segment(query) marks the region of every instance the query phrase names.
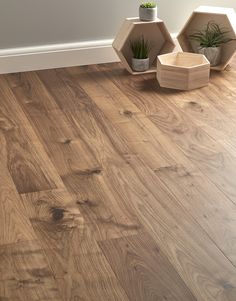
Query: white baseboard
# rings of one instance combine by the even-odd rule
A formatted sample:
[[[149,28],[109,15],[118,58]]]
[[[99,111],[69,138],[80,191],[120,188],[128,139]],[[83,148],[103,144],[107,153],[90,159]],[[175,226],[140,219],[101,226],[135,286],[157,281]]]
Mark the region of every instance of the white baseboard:
[[[113,62],[120,61],[112,47],[113,40],[101,40],[99,41],[94,41],[74,43],[57,44],[51,45],[39,46],[20,48],[4,49],[0,50],[0,74],[28,71],[75,66]]]
[[[103,40],[73,43],[57,44],[40,46],[26,47],[22,48],[0,49],[0,74],[29,71],[64,67],[77,66],[114,62],[118,62],[119,59],[112,47],[112,39]],[[176,40],[176,34],[172,34],[174,40]]]

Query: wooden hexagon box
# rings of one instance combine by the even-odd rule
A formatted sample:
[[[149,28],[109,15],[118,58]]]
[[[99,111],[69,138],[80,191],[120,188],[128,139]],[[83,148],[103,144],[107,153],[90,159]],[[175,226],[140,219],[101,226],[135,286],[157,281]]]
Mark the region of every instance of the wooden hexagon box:
[[[113,43],[113,47],[118,55],[125,68],[132,74],[138,74],[156,72],[156,61],[157,55],[172,52],[175,47],[175,44],[168,31],[163,21],[159,19],[149,22],[143,22],[138,19],[140,18],[129,18],[126,19],[116,37]],[[149,57],[150,59],[150,69],[144,72],[137,72],[133,71],[131,66],[132,62],[132,53],[130,45],[130,41],[140,37],[142,36],[149,41],[151,48]]]
[[[222,45],[222,56],[220,64],[210,68],[216,70],[224,70],[234,55],[236,51],[236,14],[234,10],[235,9],[219,7],[204,6],[200,6],[194,11],[187,22],[184,27],[179,34],[177,38],[180,45],[183,51],[190,52],[196,52],[197,43],[189,40],[189,36],[197,30],[202,30],[206,26],[209,21],[214,21],[222,27],[227,28],[228,32],[228,37],[235,40]]]
[[[204,55],[192,53],[182,52],[178,52],[157,56],[157,79],[161,87],[183,90],[189,90],[199,88],[205,86],[209,83],[210,69],[210,64]]]

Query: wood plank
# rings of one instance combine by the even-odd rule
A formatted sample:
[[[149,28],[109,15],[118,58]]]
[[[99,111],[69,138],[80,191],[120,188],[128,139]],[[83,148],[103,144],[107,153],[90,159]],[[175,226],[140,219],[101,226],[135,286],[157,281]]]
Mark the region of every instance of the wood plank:
[[[99,243],[102,249],[109,261],[118,278],[130,299],[138,301],[147,300],[167,300],[172,301],[187,300],[185,301],[197,300],[192,294],[173,267],[150,236],[145,232],[137,234],[138,235],[104,241]]]
[[[233,201],[235,200],[236,192],[234,181],[236,167],[234,158],[223,145],[208,135],[208,130],[205,131],[194,123],[193,117],[189,116],[189,117],[178,109],[174,104],[173,97],[169,97],[169,102],[166,106],[160,99],[159,104],[158,112],[153,112],[149,117],[152,122],[156,125],[167,135],[172,139],[184,153],[207,177],[229,198]],[[170,118],[164,122],[161,116],[160,107],[165,106],[169,113]],[[155,91],[153,95],[154,98]]]
[[[3,77],[1,75],[0,86],[0,102],[1,106],[0,111],[0,139],[2,147],[1,150],[1,159],[9,170],[17,189],[19,193],[23,193],[51,189],[63,186],[63,184],[51,162],[45,152],[41,144],[39,143],[38,138],[33,131],[29,122]]]
[[[128,194],[134,207],[139,213],[138,217],[148,230],[161,249],[168,258],[181,277],[197,298],[199,300],[230,300],[236,298],[235,282],[236,284],[236,271],[212,240],[187,211],[167,190],[163,188],[161,181],[148,172],[146,166],[134,162],[130,164],[135,170],[136,175],[140,175],[138,184],[135,177],[125,172],[120,180],[120,184],[119,189],[124,193]],[[225,284],[230,282],[230,288],[226,288]],[[204,285],[200,280],[204,278]]]
[[[7,169],[3,166],[1,160],[0,165],[0,246],[15,243],[22,241],[31,240],[36,238],[35,234],[22,205],[20,199],[13,182]]]
[[[155,78],[146,75],[141,77],[135,77],[135,89],[131,88],[127,78],[115,76],[117,86],[122,89],[131,101],[144,113],[148,116],[148,117],[165,136],[171,139],[174,143],[184,154],[190,160],[221,190],[233,201],[236,195],[235,185],[233,180],[236,168],[234,159],[226,150],[222,145],[213,139],[203,130],[199,127],[187,116],[176,107],[172,99],[177,97],[175,92],[170,90],[160,89],[157,84]],[[180,97],[186,92],[179,92],[178,97]],[[148,91],[143,90],[148,84]],[[113,72],[120,74],[118,71]]]
[[[98,165],[89,146],[83,143],[80,138],[71,126],[58,106],[34,72],[27,73],[15,74],[6,75],[7,80],[13,91],[15,96],[23,108],[40,140],[61,177],[71,173],[91,168]],[[83,153],[83,158],[79,155]]]
[[[129,146],[129,152],[136,153],[138,148],[147,159],[151,160],[155,157],[158,162],[160,167],[173,162],[164,149],[162,149],[160,144],[157,139],[148,134],[144,126],[139,124],[133,120],[137,116],[142,115],[139,109],[133,105],[130,101],[126,101],[124,94],[120,95],[118,91],[113,91],[112,96],[109,90],[106,90],[98,85],[100,84],[95,82],[100,79],[100,73],[93,68],[85,67],[87,68],[80,68],[60,69],[55,71],[51,70],[44,72],[38,72],[39,76],[54,96],[59,106],[65,113],[70,121],[75,124],[77,123],[92,140],[92,134],[94,131],[93,118],[106,119],[103,114],[93,102],[93,97],[96,96],[103,104],[103,112],[105,107],[109,113],[109,116],[114,116],[113,121],[123,123],[126,130],[125,135],[116,139],[117,134],[113,131],[114,139],[110,138],[112,143],[115,143],[120,155],[126,156],[127,152],[127,143]],[[101,124],[101,131],[109,134],[109,126]],[[92,74],[96,74],[94,80],[94,86],[88,83],[88,79]],[[67,93],[63,92],[60,92],[60,87],[65,87],[65,83],[68,86]],[[116,105],[116,111],[110,109],[110,106],[114,101]],[[86,88],[86,85],[89,85],[89,97],[82,87]],[[86,117],[90,122],[83,123],[82,120],[86,120]],[[78,113],[75,118],[71,113]],[[83,109],[81,109],[81,101],[83,105]],[[125,124],[129,121],[129,127]],[[94,147],[96,147],[96,143],[93,143]],[[67,98],[69,101],[65,102]],[[154,150],[157,148],[158,152]],[[84,86],[81,87],[83,82]]]
[[[176,163],[172,165],[168,165],[161,167],[156,167],[160,163],[153,156],[152,160],[148,160],[137,150],[139,157],[143,158],[146,164],[153,169],[165,184],[174,194],[178,200],[201,225],[227,257],[235,264],[235,253],[236,247],[234,243],[235,239],[235,207],[225,195],[195,167],[188,158],[184,158],[178,148],[163,137],[164,135],[157,129],[155,130],[149,120],[140,115],[134,115],[129,120],[129,122],[125,123],[126,127],[123,131],[119,131],[124,135],[129,129],[129,124],[134,120],[139,119],[139,124],[143,124],[144,128],[148,129],[153,136],[157,136],[163,146],[167,149],[169,154],[172,155]],[[107,115],[111,122],[115,122],[119,119],[119,129],[115,128],[118,132],[125,122],[115,113],[116,109],[116,100],[112,101],[105,105],[100,101],[95,92],[92,92],[95,100],[98,105]],[[99,83],[99,93],[102,93],[102,88],[105,86],[104,92],[106,96],[108,86],[112,94],[118,94],[117,88],[110,84],[103,74],[93,78],[93,86],[97,87],[97,83]],[[152,99],[146,97],[145,104],[148,110],[156,112],[160,102],[155,102],[155,106],[153,106]],[[104,75],[109,74],[112,81],[117,82],[116,77],[111,75],[114,73],[113,69],[110,70],[109,64],[99,68],[106,71]],[[128,87],[129,80],[117,70],[118,78],[122,79],[123,85]],[[137,84],[137,90],[142,89],[144,82],[138,79]],[[129,98],[119,96],[119,98],[129,105]],[[89,80],[84,83],[82,79],[82,85],[89,90]],[[163,124],[166,118],[164,112],[164,104],[160,114],[163,114]],[[135,93],[137,101],[142,99],[139,93]],[[86,76],[82,72],[82,78]],[[88,67],[90,70],[95,68]],[[122,86],[118,81],[118,85]],[[209,217],[214,216],[214,218]]]
[[[186,287],[191,290],[190,297],[200,301],[230,301],[236,299],[235,240],[235,205],[224,194],[229,194],[229,182],[224,189],[226,175],[234,169],[229,166],[233,157],[225,151],[221,144],[205,134],[208,126],[212,129],[211,134],[213,138],[228,129],[224,126],[218,132],[217,124],[212,115],[219,110],[215,104],[209,107],[210,117],[194,115],[195,121],[191,119],[186,107],[178,106],[182,95],[153,88],[153,80],[150,76],[131,78],[123,74],[118,64],[110,66],[98,66],[44,71],[5,76],[14,94],[13,98],[21,105],[26,123],[35,130],[29,140],[44,146],[56,169],[70,193],[69,195],[65,188],[22,194],[23,207],[18,207],[30,221],[39,240],[63,300],[131,300],[136,291],[151,301],[157,290],[153,282],[160,281],[164,289],[157,292],[174,300],[173,290],[184,292]],[[130,256],[141,257],[140,269],[125,272],[121,265],[127,256],[126,242],[132,250]],[[216,146],[227,161],[227,168],[222,171],[221,167],[208,168],[207,164],[217,163],[218,157],[214,149],[212,162],[207,162],[210,148]],[[17,293],[9,294],[10,281],[2,279],[0,283],[0,296],[21,300]],[[155,273],[156,262],[161,254],[162,268],[159,273]],[[26,296],[34,300],[36,290],[42,299],[46,299],[37,288]],[[17,234],[9,242],[28,239]],[[45,279],[46,287],[54,287],[50,279]],[[228,125],[234,116],[225,114]],[[153,113],[158,120],[158,125],[151,120]],[[231,105],[234,109],[233,93],[231,89]],[[198,142],[204,146],[193,149]],[[216,187],[221,183],[223,193]],[[155,248],[156,244],[160,252],[156,255]],[[234,130],[225,133],[230,137]],[[175,287],[175,278],[179,284]]]
[[[60,292],[64,300],[114,300],[128,300],[126,295],[117,280],[107,261],[96,242],[92,233],[82,217],[75,199],[71,198],[67,191],[59,190],[54,191],[38,192],[31,194],[21,195],[24,205],[33,227],[48,259],[54,275],[58,284]]]
[[[155,172],[162,181],[177,198],[180,203],[186,208],[191,216],[193,216],[204,229],[228,259],[236,266],[236,256],[235,249],[236,251],[235,239],[236,235],[235,231],[236,227],[236,206],[226,198],[224,194],[215,188],[215,187],[210,181],[205,181],[199,171],[187,168],[181,165],[177,165],[173,166],[168,166],[156,169]]]
[[[171,97],[171,101],[173,101],[177,107],[187,115],[193,119],[194,123],[206,131],[212,138],[222,140],[226,137],[233,139],[236,126],[228,116],[222,111],[220,107],[215,106],[213,102],[209,98],[208,93],[209,89],[215,102],[218,97],[219,99],[218,93],[214,93],[214,88],[211,83],[208,89],[198,89],[200,90],[190,92],[189,95],[183,93],[181,96],[181,101],[177,100],[177,97]],[[222,100],[222,106],[227,104]]]
[[[215,266],[216,260],[219,265],[223,264],[228,271],[224,276],[227,275],[227,282],[230,279],[232,286],[235,280],[229,275],[236,276],[234,268],[199,226],[189,215],[173,196],[170,195],[163,185],[153,173],[142,163],[137,156],[131,153],[126,158],[129,164],[120,164],[117,172],[113,169],[107,169],[102,173],[110,183],[116,183],[116,191],[119,191],[120,199],[126,199],[136,211],[140,220],[148,229],[152,235],[167,255],[173,266],[177,269],[181,276],[194,293],[201,300],[216,300],[216,298],[228,300],[230,293],[233,297],[236,292],[230,292],[219,287],[217,278],[213,279],[216,269],[220,274],[223,267]],[[74,76],[73,78],[75,83],[82,86],[89,95],[92,82],[95,85],[95,81],[85,80],[85,74],[82,83],[78,73],[76,77],[77,68],[73,68]],[[217,292],[207,288],[202,291],[202,284],[197,281],[192,281],[191,273],[197,275],[201,274],[200,278],[209,279],[213,282],[208,285],[218,287]],[[117,141],[119,135],[110,122],[107,124],[103,124],[103,128],[109,127],[109,132],[105,132],[107,135],[115,135]],[[100,89],[98,95],[92,90],[93,95],[91,96],[96,104],[101,104]],[[106,118],[96,114],[93,117],[98,124],[105,122]],[[186,263],[177,257],[177,253],[185,253]],[[206,247],[210,256],[204,264],[202,258],[206,258],[205,252]],[[188,245],[191,238],[191,254],[184,246]],[[187,265],[191,265],[193,271],[186,270]],[[70,114],[75,117],[78,112],[71,111]],[[211,258],[215,258],[214,262],[209,263]],[[204,250],[198,247],[204,244]],[[178,216],[178,221],[174,221],[176,216]],[[73,120],[82,120],[77,117]],[[106,144],[108,149],[110,149],[109,144]],[[176,235],[175,239],[172,235]],[[108,139],[104,138],[105,142]],[[168,210],[165,209],[168,205]]]
[[[160,240],[161,233],[159,233],[160,229],[160,224],[153,230],[152,226],[156,223],[154,222],[155,218],[155,214],[151,213],[152,212],[156,212],[160,213],[162,209],[152,206],[157,206],[155,198],[157,198],[161,203],[164,199],[167,203],[171,202],[169,199],[167,202],[167,197],[168,193],[165,189],[161,188],[163,184],[154,177],[152,183],[152,174],[148,171],[147,167],[144,167],[139,159],[135,156],[130,155],[129,158],[130,165],[135,171],[136,176],[131,172],[129,168],[128,168],[123,165],[121,165],[119,169],[124,171],[119,173],[119,179],[117,176],[116,183],[117,187],[119,182],[120,184],[119,188],[120,194],[128,195],[130,200],[135,200],[135,203],[142,195],[145,199],[145,203],[147,208],[150,206],[150,211],[148,209],[146,210],[150,212],[146,215],[144,213],[145,209],[143,208],[141,209],[143,201],[140,200],[138,203],[139,205],[136,204],[137,207],[135,207],[139,213],[139,217],[144,225],[150,225],[149,229],[161,245],[165,244],[165,242]],[[85,77],[87,76],[83,74],[83,78],[82,83],[79,77],[80,71],[74,67],[72,71],[75,76],[76,72],[78,80],[76,80],[77,84],[82,86],[89,95],[91,90],[92,90],[93,95],[91,96],[96,103],[101,106],[103,105],[102,101],[99,96],[102,90],[102,88],[99,91],[98,95],[93,91],[96,91],[91,89],[91,82],[95,85],[96,85],[96,76],[94,76],[92,82],[91,78],[88,74],[87,80],[86,82]],[[188,284],[188,285],[195,292],[197,296],[201,296],[204,300],[211,300],[209,299],[215,300],[216,296],[213,291],[205,291],[201,293],[197,288],[199,284],[194,283],[189,283],[185,277],[184,279]],[[188,219],[185,215],[181,218],[181,214],[177,208],[175,202],[178,200],[173,200],[172,203],[172,208],[176,207],[171,215],[178,216],[178,226],[176,225],[178,229],[180,220],[186,221]],[[170,250],[167,251],[168,247],[167,249],[166,244],[164,248],[168,255],[173,260],[172,264],[178,269],[179,264],[175,261],[176,257],[174,254],[174,260],[171,256],[169,252],[172,248],[170,245]],[[108,81],[103,82],[99,81],[99,86],[101,87],[106,86],[103,93],[106,93],[108,85]],[[167,228],[170,226],[167,213],[162,212],[164,217],[158,217],[163,220],[167,219],[168,221],[166,226]],[[218,298],[224,298],[228,299],[229,292],[225,292]],[[157,195],[156,187],[164,193],[158,197]],[[223,254],[218,250],[218,255],[212,255],[220,258]],[[186,272],[185,272],[178,270],[183,278]],[[208,244],[209,237],[206,237],[206,241],[204,241],[204,245]],[[228,275],[235,273],[233,267],[232,268]],[[209,245],[209,252],[212,252],[211,248],[214,246],[210,242],[211,247]],[[199,257],[199,250],[194,250],[196,251],[195,256]],[[182,228],[188,231],[189,229],[185,224]],[[114,171],[113,174],[109,174],[109,178],[115,177]],[[180,237],[175,241],[174,246],[178,245],[177,241],[179,241]],[[137,175],[142,175],[142,178],[138,177],[139,180],[137,180]],[[194,223],[192,219],[191,222],[189,220],[189,225]],[[193,266],[198,266],[199,263],[194,263]],[[110,89],[110,93],[114,93],[114,91]],[[121,187],[126,187],[126,191]],[[173,242],[173,237],[169,240]],[[171,227],[171,228],[170,233],[174,229]],[[149,223],[150,220],[152,220],[151,225]],[[105,104],[102,108],[106,108]],[[109,129],[112,129],[111,124]],[[121,182],[124,180],[125,184]],[[180,206],[182,209],[183,211],[183,206]],[[124,95],[125,101],[127,100]],[[113,110],[111,114],[114,114]],[[117,128],[113,131],[117,131]],[[139,187],[141,190],[137,190]],[[151,195],[149,194],[153,194],[153,198]],[[131,180],[127,180],[126,177],[129,179]],[[184,246],[186,243],[183,242]],[[100,74],[98,76],[100,79]],[[109,88],[112,86],[110,84]],[[198,229],[194,231],[199,231]],[[187,235],[185,233],[183,236]],[[190,234],[188,232],[187,236]],[[202,232],[200,236],[202,237]],[[200,246],[202,244],[199,242]],[[203,272],[202,267],[201,272]],[[214,270],[213,266],[211,267]],[[89,76],[90,80],[88,80]],[[110,109],[112,108],[110,105]],[[147,188],[150,187],[150,189]],[[142,189],[143,187],[144,191]],[[136,193],[133,192],[136,191]],[[212,280],[212,275],[211,278]]]
[[[24,194],[21,195],[22,202],[26,213],[34,229],[36,234],[40,241],[45,242],[44,248],[62,248],[67,245],[70,246],[71,243],[76,240],[78,232],[83,231],[84,224],[84,220],[76,204],[76,200],[64,189],[53,190]]]
[[[232,76],[227,84],[222,84],[225,88],[226,86],[227,96],[225,92],[219,93],[219,91],[212,80],[208,88],[191,91],[187,93],[181,93],[181,98],[177,95],[172,95],[170,101],[172,103],[188,116],[198,127],[202,129],[210,136],[214,139],[217,139],[231,155],[235,156],[236,152],[236,142],[235,138],[236,124],[232,120],[233,112],[236,113],[236,106],[234,102],[235,97],[233,88],[231,83],[235,80]],[[223,80],[220,78],[215,78],[218,82]]]
[[[235,121],[236,105],[235,100],[236,92],[234,84],[233,84],[236,78],[234,71],[229,72],[225,71],[224,73],[224,77],[220,77],[213,74],[210,89],[203,89],[198,91],[193,95],[191,95],[192,101],[191,103],[188,96],[183,97],[183,102],[175,103],[187,114],[191,114],[196,124],[200,124],[203,129],[214,138],[217,139],[234,157],[236,152],[236,144],[235,135],[236,125]]]
[[[129,236],[130,235],[137,234],[139,229],[142,227],[139,220],[126,198],[122,198],[116,188],[116,178],[108,176],[118,169],[110,167],[110,172],[103,170],[102,174],[94,174],[87,176],[72,175],[69,177],[63,179],[69,190],[77,196],[77,203],[80,208],[82,214],[89,226],[92,230],[97,240],[104,240],[117,237]]]
[[[39,242],[34,240],[35,241],[28,241],[16,243],[4,246],[0,246],[0,300],[23,301],[30,300],[34,301],[43,300],[62,301],[57,285],[52,272],[48,264]]]
[[[110,78],[106,77],[96,66],[86,66],[84,67],[67,69],[72,81],[83,88],[89,95],[99,109],[105,117],[113,126],[113,133],[110,137],[114,136],[113,144],[117,145],[118,141],[123,140],[129,147],[131,154],[137,154],[146,162],[152,166],[155,161],[155,168],[176,164],[176,158],[180,159],[181,157],[182,162],[186,162],[186,158],[176,145],[167,137],[141,112],[139,108],[130,101],[126,94],[112,83],[113,78],[112,73]],[[114,139],[118,135],[120,139]],[[107,129],[107,124],[103,126]],[[110,134],[108,130],[106,134]]]
[[[119,201],[119,196],[116,192],[111,190],[112,182],[109,186],[103,179],[102,175],[111,164],[117,167],[121,164],[126,164],[121,157],[123,153],[127,154],[127,148],[122,139],[118,140],[120,145],[114,150],[111,142],[102,134],[110,128],[99,128],[94,118],[94,115],[102,115],[82,89],[76,88],[73,90],[76,85],[67,78],[64,79],[70,88],[68,88],[54,70],[43,72],[45,81],[50,87],[51,96],[35,74],[25,74],[20,77],[12,75],[8,78],[9,82],[13,78],[12,88],[17,98],[23,106],[41,140],[64,182],[71,193],[76,194],[81,208],[81,213],[93,229],[97,239],[105,239],[135,234],[141,226],[137,218],[127,203]],[[38,91],[37,98],[31,98],[30,107],[21,95],[25,95],[29,86],[31,87],[31,91]],[[63,137],[72,139],[67,143],[60,143]],[[40,100],[40,106],[36,105]],[[49,112],[44,115],[43,112]],[[63,112],[59,110],[62,108]]]
[[[65,197],[60,195],[60,192],[54,193],[49,192],[45,193],[40,193],[21,195],[26,202],[25,209],[30,208],[30,203],[35,205],[28,213],[36,233],[43,243],[44,249],[46,253],[61,289],[65,301],[71,298],[84,298],[84,300],[126,300],[126,296],[117,282],[115,277],[104,257],[92,237],[87,235],[87,227],[84,231],[83,225],[78,224],[74,218],[76,209],[71,209],[67,203]],[[69,160],[64,160],[65,164],[57,166],[62,175],[73,173],[84,176],[86,178],[89,173],[85,166],[80,166],[71,170],[69,161],[73,152],[68,151],[68,145],[73,143],[68,143],[66,150],[61,151],[63,160],[66,155]],[[55,122],[51,121],[54,117],[58,117],[58,111],[51,107],[48,113],[52,114],[52,119],[46,119],[47,123],[43,122],[40,124],[48,124],[48,127],[52,127],[52,132],[61,134],[67,125],[65,120],[61,129],[58,129]],[[53,135],[49,136],[47,128],[43,131],[42,125],[41,127],[43,140],[48,144]],[[78,156],[82,151],[76,147],[77,155],[74,161],[77,164],[83,161]],[[31,90],[42,91],[42,88],[36,80],[36,85],[31,85]],[[88,270],[94,271],[94,279],[90,279],[85,276]],[[49,147],[51,153],[56,156],[56,152],[59,147],[55,148]],[[39,121],[39,115],[34,108],[33,116]],[[68,126],[66,129],[67,133],[74,133]],[[44,112],[43,102],[41,102],[39,108]],[[27,78],[28,87],[31,79],[33,82],[32,77]],[[60,222],[57,223],[53,218],[59,218]],[[31,101],[31,107],[37,108],[37,105],[33,106]],[[85,149],[83,152],[83,158],[85,158]],[[21,91],[14,89],[15,93]],[[50,101],[49,96],[46,101]],[[29,214],[34,214],[34,218]],[[90,255],[86,253],[94,252]],[[55,119],[60,122],[59,118]],[[57,162],[61,161],[58,158]],[[91,167],[88,164],[87,168]],[[100,277],[101,274],[105,276]]]

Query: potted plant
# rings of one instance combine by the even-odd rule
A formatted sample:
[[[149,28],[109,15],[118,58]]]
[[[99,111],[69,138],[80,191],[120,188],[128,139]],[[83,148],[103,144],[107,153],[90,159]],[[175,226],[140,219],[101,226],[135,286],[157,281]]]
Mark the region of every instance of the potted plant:
[[[142,3],[139,8],[139,17],[141,21],[154,21],[157,17],[157,4],[154,2],[144,2],[146,3]]]
[[[142,37],[130,42],[133,55],[132,60],[132,69],[135,71],[141,72],[145,71],[149,69],[149,59],[150,45],[148,41],[144,39],[143,35]]]
[[[215,66],[219,64],[221,59],[221,46],[226,43],[227,43],[232,40],[232,39],[227,36],[227,35],[229,31],[224,28],[221,28],[218,24],[213,21],[209,21],[205,29],[197,31],[189,36],[189,39],[193,41],[197,42],[197,52],[201,54],[204,54],[209,61],[211,65],[211,66]]]

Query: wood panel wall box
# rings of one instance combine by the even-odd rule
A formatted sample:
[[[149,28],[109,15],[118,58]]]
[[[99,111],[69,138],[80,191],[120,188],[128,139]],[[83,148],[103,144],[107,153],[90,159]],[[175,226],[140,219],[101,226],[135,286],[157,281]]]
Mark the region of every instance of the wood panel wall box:
[[[196,42],[189,40],[189,35],[193,34],[197,30],[201,30],[206,26],[209,21],[213,21],[223,27],[230,32],[226,35],[230,38],[234,40],[222,45],[222,54],[220,63],[216,66],[212,66],[211,69],[220,71],[225,69],[230,62],[232,58],[236,52],[236,14],[233,8],[228,8],[208,6],[200,6],[194,11],[179,34],[177,38],[181,47],[183,51],[190,52],[196,52],[197,47]]]
[[[175,44],[163,21],[157,18],[155,21],[146,22],[142,22],[139,18],[127,18],[124,22],[117,35],[113,43],[113,47],[120,59],[124,66],[130,73],[135,75],[138,74],[156,72],[156,61],[157,55],[171,52],[175,49]],[[142,36],[147,40],[148,40],[151,48],[149,56],[150,60],[150,69],[144,72],[136,72],[132,70],[132,53],[130,45],[130,41],[132,41]]]
[[[198,88],[205,86],[209,83],[210,69],[210,64],[204,55],[192,53],[182,52],[178,52],[157,56],[157,79],[161,87],[183,90],[190,90]]]

